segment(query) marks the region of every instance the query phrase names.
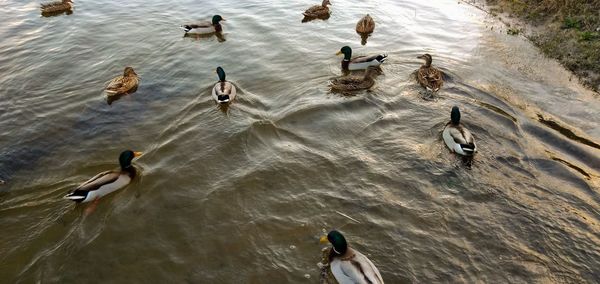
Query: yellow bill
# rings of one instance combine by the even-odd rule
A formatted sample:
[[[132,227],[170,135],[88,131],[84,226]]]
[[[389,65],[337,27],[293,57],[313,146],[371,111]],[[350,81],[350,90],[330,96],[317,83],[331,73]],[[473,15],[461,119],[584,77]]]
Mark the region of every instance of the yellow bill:
[[[134,152],[134,157],[138,157],[142,155],[144,153],[142,152]]]
[[[329,242],[327,236],[323,236],[321,237],[320,238],[320,243],[323,244],[327,243]]]
[[[338,55],[342,54],[341,50],[337,52],[336,55]]]

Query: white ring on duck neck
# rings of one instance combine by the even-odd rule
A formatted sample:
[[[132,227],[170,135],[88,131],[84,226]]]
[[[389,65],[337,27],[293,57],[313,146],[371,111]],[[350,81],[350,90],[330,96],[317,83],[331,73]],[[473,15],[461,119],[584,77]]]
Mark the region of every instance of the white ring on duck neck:
[[[341,253],[336,250],[335,247],[332,247],[333,251],[337,253],[339,255],[341,255]]]

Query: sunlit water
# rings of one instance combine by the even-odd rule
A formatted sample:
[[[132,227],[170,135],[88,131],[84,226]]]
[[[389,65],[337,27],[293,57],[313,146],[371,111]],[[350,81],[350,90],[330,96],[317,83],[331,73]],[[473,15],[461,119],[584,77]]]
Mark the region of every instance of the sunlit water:
[[[301,11],[320,1],[75,1],[74,14],[45,18],[40,15],[39,2],[7,0],[0,2],[0,134],[0,201],[0,282],[31,282],[310,283],[318,282],[320,253],[319,235],[333,227],[343,232],[352,245],[372,258],[387,283],[465,282],[470,283],[596,282],[600,277],[600,144],[600,104],[596,96],[579,86],[556,62],[546,59],[523,38],[506,35],[505,28],[481,11],[456,1],[356,1],[334,0],[330,19],[302,23]],[[61,197],[93,174],[116,167],[118,154],[126,148],[146,152],[136,163],[142,175],[125,189],[103,198],[94,212],[85,215],[85,206],[76,206]],[[390,56],[372,89],[349,97],[328,92],[328,80],[340,74],[336,52],[343,44],[352,46],[356,55],[385,52]],[[454,104],[460,106],[464,123],[475,135],[480,150],[470,169],[444,147],[440,134]],[[424,100],[413,74],[422,62],[415,57],[426,52],[433,54],[435,64],[445,71],[449,79],[435,100]],[[112,78],[120,74],[125,66],[133,66],[142,79],[137,92],[108,104],[103,87]],[[216,107],[210,96],[216,66],[222,66],[238,88],[238,98],[225,113]],[[214,14],[224,15],[224,43],[215,38],[184,38],[179,24],[208,19]],[[366,46],[361,46],[354,24],[368,12],[378,23]]]

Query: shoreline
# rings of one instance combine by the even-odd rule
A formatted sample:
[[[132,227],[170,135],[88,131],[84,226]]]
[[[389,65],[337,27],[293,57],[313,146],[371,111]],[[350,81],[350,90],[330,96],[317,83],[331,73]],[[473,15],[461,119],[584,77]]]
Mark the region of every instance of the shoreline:
[[[561,3],[551,0],[468,0],[462,2],[475,7],[497,18],[507,26],[507,34],[512,35],[522,35],[532,42],[544,55],[557,61],[579,79],[579,83],[600,95],[600,0],[595,0],[577,4]]]

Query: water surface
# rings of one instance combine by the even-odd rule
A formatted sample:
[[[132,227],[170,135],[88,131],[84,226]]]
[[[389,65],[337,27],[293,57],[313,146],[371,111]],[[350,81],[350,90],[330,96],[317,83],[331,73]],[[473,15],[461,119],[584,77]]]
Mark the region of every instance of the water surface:
[[[8,0],[0,2],[4,23],[0,28],[0,178],[7,183],[0,186],[0,279],[4,282],[71,282],[310,283],[318,282],[320,251],[318,236],[333,227],[342,231],[354,247],[368,255],[378,267],[386,283],[481,282],[491,283],[592,282],[600,280],[600,197],[598,193],[600,165],[600,105],[597,96],[578,85],[559,64],[545,58],[523,38],[506,35],[505,27],[479,10],[456,1],[357,1],[333,0],[331,18],[303,23],[301,13],[316,1],[76,1],[73,14],[41,18],[38,2]],[[95,173],[115,167],[118,154],[126,148],[146,152],[136,163],[142,175],[125,189],[103,198],[92,215],[61,197]],[[327,82],[340,74],[338,49],[349,44],[357,55],[385,52],[390,56],[373,89],[350,96],[329,93]],[[444,147],[440,134],[454,105],[460,106],[464,123],[475,135],[480,151],[470,169]],[[415,57],[426,52],[433,55],[435,64],[445,71],[449,79],[435,101],[424,100],[412,74],[422,63]],[[120,74],[125,66],[133,66],[142,79],[137,92],[108,104],[102,87],[112,78]],[[214,14],[225,16],[224,43],[213,37],[198,39],[183,37],[179,24],[209,18]],[[222,66],[238,88],[238,98],[225,113],[217,108],[210,97],[216,66]],[[368,12],[378,24],[365,47],[354,30],[355,22]]]

